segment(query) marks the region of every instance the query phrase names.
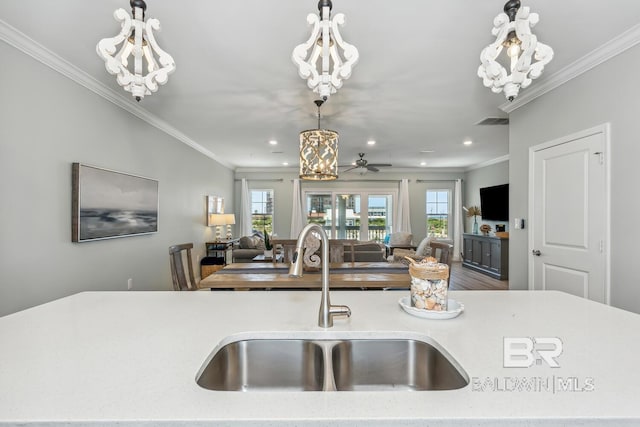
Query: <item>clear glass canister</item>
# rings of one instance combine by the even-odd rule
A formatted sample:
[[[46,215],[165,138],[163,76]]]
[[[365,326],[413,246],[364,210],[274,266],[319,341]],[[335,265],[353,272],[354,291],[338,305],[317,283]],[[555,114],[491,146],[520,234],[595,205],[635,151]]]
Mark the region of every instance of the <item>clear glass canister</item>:
[[[434,258],[428,258],[422,262],[409,264],[409,272],[411,276],[411,306],[421,309],[437,311],[447,311],[448,293],[448,286],[449,268],[447,264],[438,263]]]

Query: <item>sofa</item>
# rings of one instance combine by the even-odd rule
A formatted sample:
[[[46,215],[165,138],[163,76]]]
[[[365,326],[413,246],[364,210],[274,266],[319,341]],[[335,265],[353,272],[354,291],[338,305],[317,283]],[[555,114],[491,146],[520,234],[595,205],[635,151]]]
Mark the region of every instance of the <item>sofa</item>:
[[[246,263],[251,262],[255,256],[263,254],[265,249],[265,244],[263,238],[257,235],[251,236],[244,236],[240,238],[237,247],[232,248],[232,257],[234,263]]]
[[[385,249],[384,245],[373,241],[354,241],[351,243],[345,243],[344,248],[344,262],[388,262],[385,258]]]

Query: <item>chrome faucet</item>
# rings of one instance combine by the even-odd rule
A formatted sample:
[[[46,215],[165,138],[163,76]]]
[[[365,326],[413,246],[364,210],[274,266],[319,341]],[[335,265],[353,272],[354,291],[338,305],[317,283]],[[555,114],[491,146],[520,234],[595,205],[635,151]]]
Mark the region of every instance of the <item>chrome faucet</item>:
[[[329,291],[329,242],[325,231],[320,225],[312,223],[307,225],[300,234],[297,241],[296,248],[289,271],[289,277],[303,277],[303,258],[304,242],[308,234],[313,230],[319,233],[321,237],[322,251],[322,279],[322,292],[318,324],[321,328],[328,328],[333,326],[333,317],[340,315],[350,316],[351,312],[348,306],[338,305],[331,305]]]

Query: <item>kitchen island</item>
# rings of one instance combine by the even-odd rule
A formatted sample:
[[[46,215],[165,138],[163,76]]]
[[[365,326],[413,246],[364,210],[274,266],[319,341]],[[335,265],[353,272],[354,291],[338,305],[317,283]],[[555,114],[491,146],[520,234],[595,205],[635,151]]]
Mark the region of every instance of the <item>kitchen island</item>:
[[[465,305],[462,315],[448,320],[423,319],[406,314],[397,303],[409,291],[332,291],[332,303],[351,306],[351,318],[336,318],[334,328],[324,330],[316,326],[320,293],[315,291],[229,292],[90,292],[82,293],[0,318],[0,425],[116,425],[121,426],[158,425],[186,426],[213,425],[263,426],[268,425],[365,425],[466,426],[470,425],[533,426],[640,426],[640,368],[640,315],[557,292],[499,291],[452,291],[449,296]],[[470,382],[466,387],[448,391],[233,392],[205,390],[195,383],[198,371],[219,343],[231,336],[241,338],[258,332],[263,336],[293,337],[308,333],[329,339],[337,335],[398,334],[429,337],[441,345],[463,368]],[[559,366],[552,367],[542,358],[529,367],[505,367],[504,338],[553,337],[560,339],[563,351],[554,359]]]

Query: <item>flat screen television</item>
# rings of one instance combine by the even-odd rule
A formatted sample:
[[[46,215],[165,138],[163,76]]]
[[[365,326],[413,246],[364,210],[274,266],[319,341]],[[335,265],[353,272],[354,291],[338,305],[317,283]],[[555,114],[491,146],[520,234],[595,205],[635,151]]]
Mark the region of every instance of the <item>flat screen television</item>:
[[[496,186],[480,188],[480,195],[482,219],[486,220],[501,221],[509,221],[509,184],[504,184]]]

